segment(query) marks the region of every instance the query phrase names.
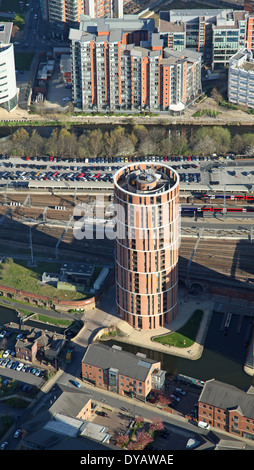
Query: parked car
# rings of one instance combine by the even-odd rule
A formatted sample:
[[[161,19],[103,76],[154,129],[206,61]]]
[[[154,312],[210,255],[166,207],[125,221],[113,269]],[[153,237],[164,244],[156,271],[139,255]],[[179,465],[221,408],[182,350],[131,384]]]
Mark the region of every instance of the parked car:
[[[5,352],[3,354],[3,358],[6,358],[10,355],[11,351],[9,350],[5,350]]]
[[[106,412],[100,411],[96,411],[95,413],[100,416],[106,417],[107,416],[108,416]]]
[[[74,385],[79,388],[81,387],[81,384],[76,380],[74,380],[72,381],[73,385]]]
[[[177,396],[173,394],[169,396],[175,401],[178,402],[180,401],[180,397]]]
[[[18,438],[19,437],[21,433],[21,429],[17,429],[15,433],[14,434],[14,438]]]
[[[175,392],[180,394],[184,396],[185,394],[186,396],[186,391],[184,391],[184,390],[180,388],[176,388],[175,391]]]
[[[3,450],[7,447],[8,443],[7,441],[6,441],[2,443],[0,447],[1,450]]]

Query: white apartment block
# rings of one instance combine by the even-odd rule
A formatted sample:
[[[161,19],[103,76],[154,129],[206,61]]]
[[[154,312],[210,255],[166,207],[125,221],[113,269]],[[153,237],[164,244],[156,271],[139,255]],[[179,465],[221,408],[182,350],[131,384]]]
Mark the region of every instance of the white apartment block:
[[[12,23],[0,23],[0,107],[1,107],[9,111],[13,110],[17,106],[18,98],[18,90],[16,82],[16,77],[14,55],[14,51],[13,44],[10,44],[10,40],[12,28]]]
[[[243,105],[254,109],[254,61],[252,52],[247,49],[242,49],[232,56],[229,62],[228,83],[228,98],[229,102],[236,104]]]

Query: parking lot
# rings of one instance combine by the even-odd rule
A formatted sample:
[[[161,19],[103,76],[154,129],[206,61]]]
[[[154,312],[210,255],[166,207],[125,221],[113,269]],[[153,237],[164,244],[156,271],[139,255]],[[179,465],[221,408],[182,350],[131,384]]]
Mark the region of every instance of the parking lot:
[[[120,410],[108,407],[101,403],[97,406],[93,419],[93,422],[108,427],[107,432],[112,435],[111,442],[115,444],[118,436],[132,433],[130,429],[134,422],[134,416],[127,411],[129,410]],[[186,449],[186,445],[189,438],[194,437],[195,433],[184,428],[172,425],[167,422],[163,421],[164,426],[164,430],[158,433],[150,446],[150,450],[159,450],[163,451],[172,449],[173,450],[181,450]],[[178,393],[180,400],[171,412],[173,411],[173,414],[184,414],[192,411],[190,409],[197,410],[194,406],[197,402],[200,390],[193,388],[195,387],[180,386],[174,382],[168,384],[167,394],[171,394]],[[144,420],[143,426],[138,431],[143,431],[148,429],[149,421]],[[184,395],[176,391],[177,387],[186,392]],[[158,405],[150,403],[151,407],[151,410]],[[100,416],[101,412],[106,414],[106,416]],[[199,435],[199,440],[201,443],[202,440]],[[176,401],[173,399],[172,403]]]
[[[38,387],[41,385],[46,375],[46,370],[33,364],[26,360],[21,360],[16,357],[15,348],[15,344],[17,340],[23,337],[22,334],[10,329],[11,328],[5,329],[2,328],[0,331],[0,376],[8,378],[12,380],[19,380],[31,385]]]
[[[180,181],[187,183],[197,183],[198,190],[198,183],[209,184],[214,178],[214,172],[218,172],[220,183],[235,184],[247,183],[253,179],[252,167],[226,166],[235,162],[230,161],[223,164],[216,162],[210,157],[196,157],[192,156],[184,157],[158,157],[153,156],[143,157],[107,157],[87,158],[83,159],[77,158],[68,158],[63,160],[59,157],[34,157],[12,158],[8,156],[2,156],[0,159],[0,180],[5,180],[11,183],[15,181],[15,184],[28,182],[32,180],[37,181],[43,181],[47,180],[58,181],[91,181],[96,182],[98,181],[113,182],[113,174],[124,165],[133,162],[145,162],[149,163],[160,162],[164,164],[168,164],[179,173]]]
[[[72,91],[70,88],[66,88],[66,86],[61,76],[58,62],[56,62],[55,68],[51,78],[48,83],[47,97],[46,98],[45,105],[49,107],[56,106],[65,107],[72,98]]]

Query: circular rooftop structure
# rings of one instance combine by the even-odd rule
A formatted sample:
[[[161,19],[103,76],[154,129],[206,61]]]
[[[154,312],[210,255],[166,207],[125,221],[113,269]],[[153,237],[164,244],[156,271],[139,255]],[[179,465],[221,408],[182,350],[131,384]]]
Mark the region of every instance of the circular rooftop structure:
[[[114,175],[114,184],[122,191],[133,194],[138,194],[144,196],[149,196],[169,191],[173,189],[179,182],[179,176],[172,168],[167,165],[157,164],[132,164],[123,167]]]

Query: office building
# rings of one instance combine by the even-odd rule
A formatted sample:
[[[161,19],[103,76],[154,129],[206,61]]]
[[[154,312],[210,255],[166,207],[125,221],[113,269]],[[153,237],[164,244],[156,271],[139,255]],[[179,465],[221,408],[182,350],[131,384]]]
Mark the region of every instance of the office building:
[[[159,33],[164,42],[164,46],[174,50],[191,49],[202,53],[204,62],[213,68],[224,67],[228,64],[230,57],[243,47],[247,39],[249,48],[253,49],[253,18],[248,11],[228,9],[204,9],[195,10],[173,10],[160,12]]]
[[[0,107],[1,107],[9,111],[13,110],[17,106],[18,100],[18,90],[16,82],[16,76],[13,44],[10,43],[11,37],[12,28],[13,24],[8,22],[1,22],[0,25]]]
[[[115,274],[116,280],[116,303],[118,315],[134,328],[143,329],[153,329],[161,327],[171,322],[177,316],[178,290],[178,255],[179,233],[179,207],[178,203],[179,191],[179,176],[171,167],[161,164],[142,164],[131,164],[120,169],[114,176],[114,192],[117,215],[116,220]]]
[[[241,50],[232,56],[229,62],[228,83],[228,98],[229,102],[236,104],[243,105],[254,109],[254,61],[252,52],[246,48]]]
[[[136,355],[125,351],[120,347],[114,345],[110,347],[106,345],[98,343],[93,343],[88,346],[82,360],[82,367],[81,371],[83,379],[88,381],[97,387],[117,393],[124,396],[145,398],[152,389],[163,389],[165,381],[165,371],[161,370],[161,366],[160,362],[147,358],[144,354],[138,353]]]
[[[103,110],[107,111],[121,110],[139,112],[143,110],[152,111],[168,111],[181,112],[190,103],[201,94],[201,53],[184,49],[181,53],[163,47],[163,42],[158,33],[154,33],[154,19],[147,20],[134,15],[127,15],[122,19],[104,19],[94,20],[88,17],[83,17],[79,30],[71,29],[69,36],[71,43],[72,67],[73,101],[76,106],[83,110]]]

